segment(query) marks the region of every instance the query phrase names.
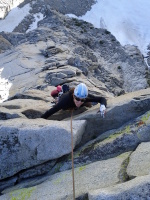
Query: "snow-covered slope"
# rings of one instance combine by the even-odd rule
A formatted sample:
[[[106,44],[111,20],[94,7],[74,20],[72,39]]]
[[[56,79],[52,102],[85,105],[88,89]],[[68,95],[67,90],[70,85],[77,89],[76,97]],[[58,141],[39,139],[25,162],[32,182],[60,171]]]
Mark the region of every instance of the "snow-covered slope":
[[[21,3],[25,1],[23,0],[0,0],[0,19],[2,19],[6,16],[9,11],[16,7]]]
[[[79,19],[82,19],[93,24],[95,27],[100,28],[105,28],[111,32],[117,39],[123,45],[129,44],[138,46],[138,47],[145,56],[147,53],[147,46],[150,42],[150,14],[149,10],[150,6],[150,1],[148,0],[112,0],[97,0],[97,3],[93,5],[91,10],[87,12],[84,16],[79,17]],[[68,16],[72,16],[74,15],[70,15]]]

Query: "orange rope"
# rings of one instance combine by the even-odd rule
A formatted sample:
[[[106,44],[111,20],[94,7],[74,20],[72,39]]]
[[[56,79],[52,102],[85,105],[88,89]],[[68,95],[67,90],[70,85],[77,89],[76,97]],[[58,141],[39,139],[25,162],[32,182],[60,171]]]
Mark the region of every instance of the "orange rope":
[[[72,153],[72,172],[73,186],[73,200],[75,200],[75,186],[74,173],[74,162],[73,149],[73,135],[72,122],[72,117],[73,111],[71,111],[71,141],[72,151],[71,155]]]

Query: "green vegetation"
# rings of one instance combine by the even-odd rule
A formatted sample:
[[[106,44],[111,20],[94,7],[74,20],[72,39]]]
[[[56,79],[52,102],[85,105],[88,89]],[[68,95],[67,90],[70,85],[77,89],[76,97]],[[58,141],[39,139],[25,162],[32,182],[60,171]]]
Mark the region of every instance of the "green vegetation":
[[[58,163],[56,166],[55,170],[54,171],[55,173],[59,172],[62,165],[62,163]]]
[[[86,169],[86,166],[82,166],[78,168],[80,172]]]
[[[130,126],[126,126],[125,129],[121,130],[122,131],[117,132],[114,134],[109,136],[108,139],[112,138],[110,139],[115,138],[116,138],[116,137],[125,133],[129,134],[131,131]]]
[[[29,200],[29,198],[30,198],[32,193],[36,188],[37,187],[33,187],[31,188],[25,188],[14,191],[10,193],[11,200]]]
[[[57,185],[63,182],[65,182],[66,177],[67,175],[66,174],[62,174],[61,176],[54,180],[53,181],[54,184]]]
[[[141,118],[142,122],[146,123],[148,120],[150,116],[150,112],[149,112]]]
[[[126,159],[125,159],[121,165],[121,168],[119,172],[119,178],[120,182],[126,182],[129,178],[127,173],[126,170],[129,163],[129,157]],[[121,157],[124,156],[126,155],[124,154],[128,154],[128,152],[120,155]]]

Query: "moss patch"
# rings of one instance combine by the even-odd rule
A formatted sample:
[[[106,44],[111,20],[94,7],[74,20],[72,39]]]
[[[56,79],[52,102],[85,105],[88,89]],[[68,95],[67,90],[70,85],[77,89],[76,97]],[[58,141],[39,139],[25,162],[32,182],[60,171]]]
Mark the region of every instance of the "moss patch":
[[[60,172],[60,168],[61,168],[63,164],[62,163],[58,163],[55,168],[54,173]]]
[[[123,134],[126,133],[128,134],[132,132],[131,131],[130,126],[126,126],[125,129],[122,130],[117,132],[112,135],[109,136],[108,139],[114,139]],[[106,138],[106,140],[107,140],[107,139]]]
[[[93,149],[94,149],[94,144],[92,143],[93,144],[89,144],[89,145],[84,147],[79,151],[75,153],[75,157],[73,158],[78,158],[80,156],[84,154],[87,154],[89,152]]]
[[[149,112],[143,116],[140,120],[140,122],[139,120],[136,124],[137,127],[145,125],[149,123],[150,123],[150,112]]]
[[[86,166],[82,166],[78,168],[80,172],[86,169]]]
[[[150,112],[149,112],[140,119],[145,123],[149,120],[150,116]]]
[[[61,174],[63,175],[59,177],[52,182],[56,185],[59,185],[60,183],[64,183],[66,179],[66,174]]]
[[[125,182],[129,180],[129,177],[126,171],[127,167],[129,163],[129,156],[128,158],[124,160],[121,166],[121,168],[118,175],[120,182]],[[123,155],[125,154],[121,155],[119,156],[125,156]]]
[[[29,200],[33,191],[37,188],[35,187],[31,187],[33,188],[26,188],[14,191],[10,193],[11,200]]]

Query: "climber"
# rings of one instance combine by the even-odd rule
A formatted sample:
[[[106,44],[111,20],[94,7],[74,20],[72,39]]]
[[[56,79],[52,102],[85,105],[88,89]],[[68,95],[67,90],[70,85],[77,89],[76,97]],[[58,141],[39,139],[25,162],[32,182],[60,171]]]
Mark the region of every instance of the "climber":
[[[57,112],[58,111],[62,109],[64,110],[73,109],[71,110],[76,109],[82,106],[92,107],[90,102],[97,102],[101,104],[100,109],[100,114],[104,116],[106,109],[106,105],[107,103],[105,98],[103,97],[96,96],[89,94],[88,95],[88,90],[86,85],[83,83],[81,83],[75,87],[70,89],[69,92],[64,93],[61,97],[61,98],[57,104],[55,105],[50,109],[44,113],[41,117],[42,118],[46,119],[50,116]]]

